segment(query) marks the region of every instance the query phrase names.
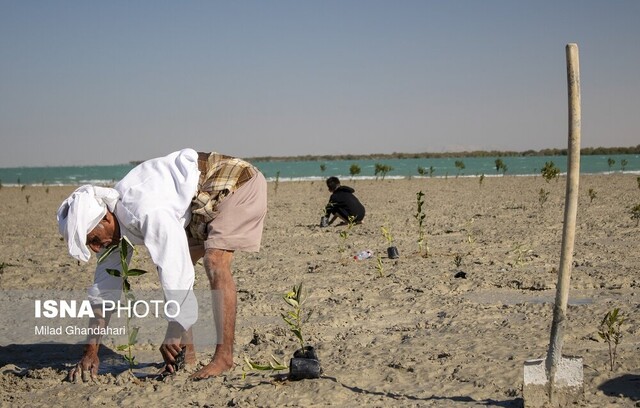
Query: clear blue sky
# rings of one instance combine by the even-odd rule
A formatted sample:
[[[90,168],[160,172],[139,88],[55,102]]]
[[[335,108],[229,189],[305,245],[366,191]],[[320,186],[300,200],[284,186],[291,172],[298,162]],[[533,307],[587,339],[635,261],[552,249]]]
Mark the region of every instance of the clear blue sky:
[[[0,167],[54,165],[113,164],[155,157],[186,146],[240,156],[458,151],[476,149],[520,150],[567,147],[567,98],[565,44],[573,42],[579,45],[582,89],[582,147],[640,145],[640,1],[401,0],[243,1],[56,1],[0,0]]]

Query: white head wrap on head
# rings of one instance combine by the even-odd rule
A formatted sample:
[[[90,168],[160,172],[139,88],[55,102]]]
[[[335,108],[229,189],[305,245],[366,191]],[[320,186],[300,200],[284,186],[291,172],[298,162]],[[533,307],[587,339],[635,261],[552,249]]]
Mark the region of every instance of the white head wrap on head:
[[[57,216],[59,231],[67,243],[70,255],[79,260],[86,262],[90,259],[91,253],[86,244],[87,234],[93,230],[105,215],[108,209],[113,213],[119,194],[115,189],[99,187],[88,185],[83,185],[77,189],[62,203],[57,212]]]

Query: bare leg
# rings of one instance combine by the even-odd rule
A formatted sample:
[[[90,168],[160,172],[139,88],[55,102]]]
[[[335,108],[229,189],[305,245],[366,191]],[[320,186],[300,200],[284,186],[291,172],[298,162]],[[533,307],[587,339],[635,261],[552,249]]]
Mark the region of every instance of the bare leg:
[[[236,286],[231,273],[231,263],[233,259],[233,251],[229,251],[217,249],[207,249],[204,258],[204,264],[207,275],[209,279],[211,290],[216,291],[214,294],[221,297],[220,302],[214,302],[221,305],[222,309],[222,314],[214,312],[214,323],[216,327],[222,329],[222,343],[217,344],[214,355],[210,363],[192,375],[191,378],[196,379],[202,379],[219,375],[224,372],[230,370],[233,366],[233,350],[235,331],[237,297]],[[216,322],[216,315],[221,316],[222,322]]]
[[[191,328],[183,334],[181,340],[181,345],[186,345],[185,356],[185,363],[189,365],[196,363],[196,357],[195,348],[193,342],[193,335]]]

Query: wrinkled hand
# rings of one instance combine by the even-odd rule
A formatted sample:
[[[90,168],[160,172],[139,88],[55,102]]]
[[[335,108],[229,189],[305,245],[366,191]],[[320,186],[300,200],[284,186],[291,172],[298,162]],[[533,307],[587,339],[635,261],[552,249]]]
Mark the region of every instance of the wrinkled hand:
[[[162,370],[171,374],[175,372],[179,365],[177,361],[179,356],[182,351],[182,347],[179,342],[177,338],[178,342],[176,343],[163,344],[160,348],[160,351],[165,362],[165,368]]]
[[[175,372],[178,367],[176,361],[182,350],[181,340],[184,330],[177,322],[170,322],[167,328],[167,332],[163,343],[159,349],[162,355],[165,365],[164,371],[171,374]]]
[[[67,381],[73,382],[77,382],[78,378],[81,378],[83,382],[87,382],[90,379],[95,382],[98,371],[99,361],[97,350],[85,350],[85,351],[81,359],[76,365],[76,366],[69,371],[67,377]]]

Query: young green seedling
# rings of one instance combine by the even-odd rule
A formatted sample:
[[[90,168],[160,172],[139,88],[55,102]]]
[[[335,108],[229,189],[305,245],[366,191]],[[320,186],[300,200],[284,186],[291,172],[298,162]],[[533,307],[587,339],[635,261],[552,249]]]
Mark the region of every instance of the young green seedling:
[[[423,198],[425,194],[421,191],[416,193],[417,205],[417,210],[414,216],[418,222],[418,239],[419,253],[422,254],[424,248],[425,250],[424,258],[429,257],[429,249],[425,234],[424,227],[424,219],[427,217],[423,209],[424,204],[424,200]]]
[[[119,249],[121,270],[106,268],[106,272],[113,276],[122,278],[122,289],[124,294],[125,300],[129,305],[135,303],[135,297],[131,291],[131,287],[128,278],[145,274],[147,271],[135,268],[130,268],[127,260],[130,248],[135,252],[135,247],[126,236],[122,236],[119,245],[114,245],[108,248],[98,259],[98,263],[103,262],[110,254]],[[130,369],[136,365],[135,356],[132,355],[133,346],[137,343],[137,335],[140,327],[131,327],[131,315],[127,312],[126,323],[126,331],[128,334],[128,340],[127,344],[117,346],[117,350],[127,352],[123,359],[128,362]]]
[[[290,330],[294,335],[300,345],[300,349],[304,349],[305,343],[302,331],[303,323],[310,317],[310,313],[307,314],[306,319],[303,316],[302,305],[306,299],[303,295],[302,287],[302,283],[293,286],[292,290],[285,292],[281,298],[293,309],[281,314],[282,319],[288,326]],[[246,368],[243,368],[243,378],[246,378],[246,371],[252,370],[271,371],[278,371],[290,368],[271,354],[271,360],[266,364],[256,363],[245,356]]]
[[[541,188],[538,194],[538,199],[541,209],[547,201],[550,193],[542,188]]]
[[[600,329],[597,334],[608,344],[609,356],[610,370],[613,371],[617,355],[617,347],[622,339],[621,327],[625,320],[624,318],[620,316],[618,307],[614,309],[606,314],[600,324]]]
[[[355,226],[355,216],[349,216],[347,222],[347,227],[341,231],[340,231],[339,235],[341,239],[340,253],[344,253],[346,250],[347,244],[347,240],[350,234],[351,229]]]
[[[381,229],[381,231],[385,239],[387,240],[388,246],[392,246],[393,238],[392,234],[390,233],[389,229],[384,226],[382,226]]]
[[[524,244],[516,244],[511,251],[517,255],[517,257],[515,263],[517,267],[526,263],[526,259],[525,258],[529,256],[533,251],[525,246]]]
[[[377,257],[376,268],[378,271],[379,277],[383,277],[384,275],[384,268],[381,257],[378,253]]]
[[[461,266],[463,258],[462,255],[458,254],[457,253],[454,257],[454,263],[456,267],[457,268],[459,268]]]

